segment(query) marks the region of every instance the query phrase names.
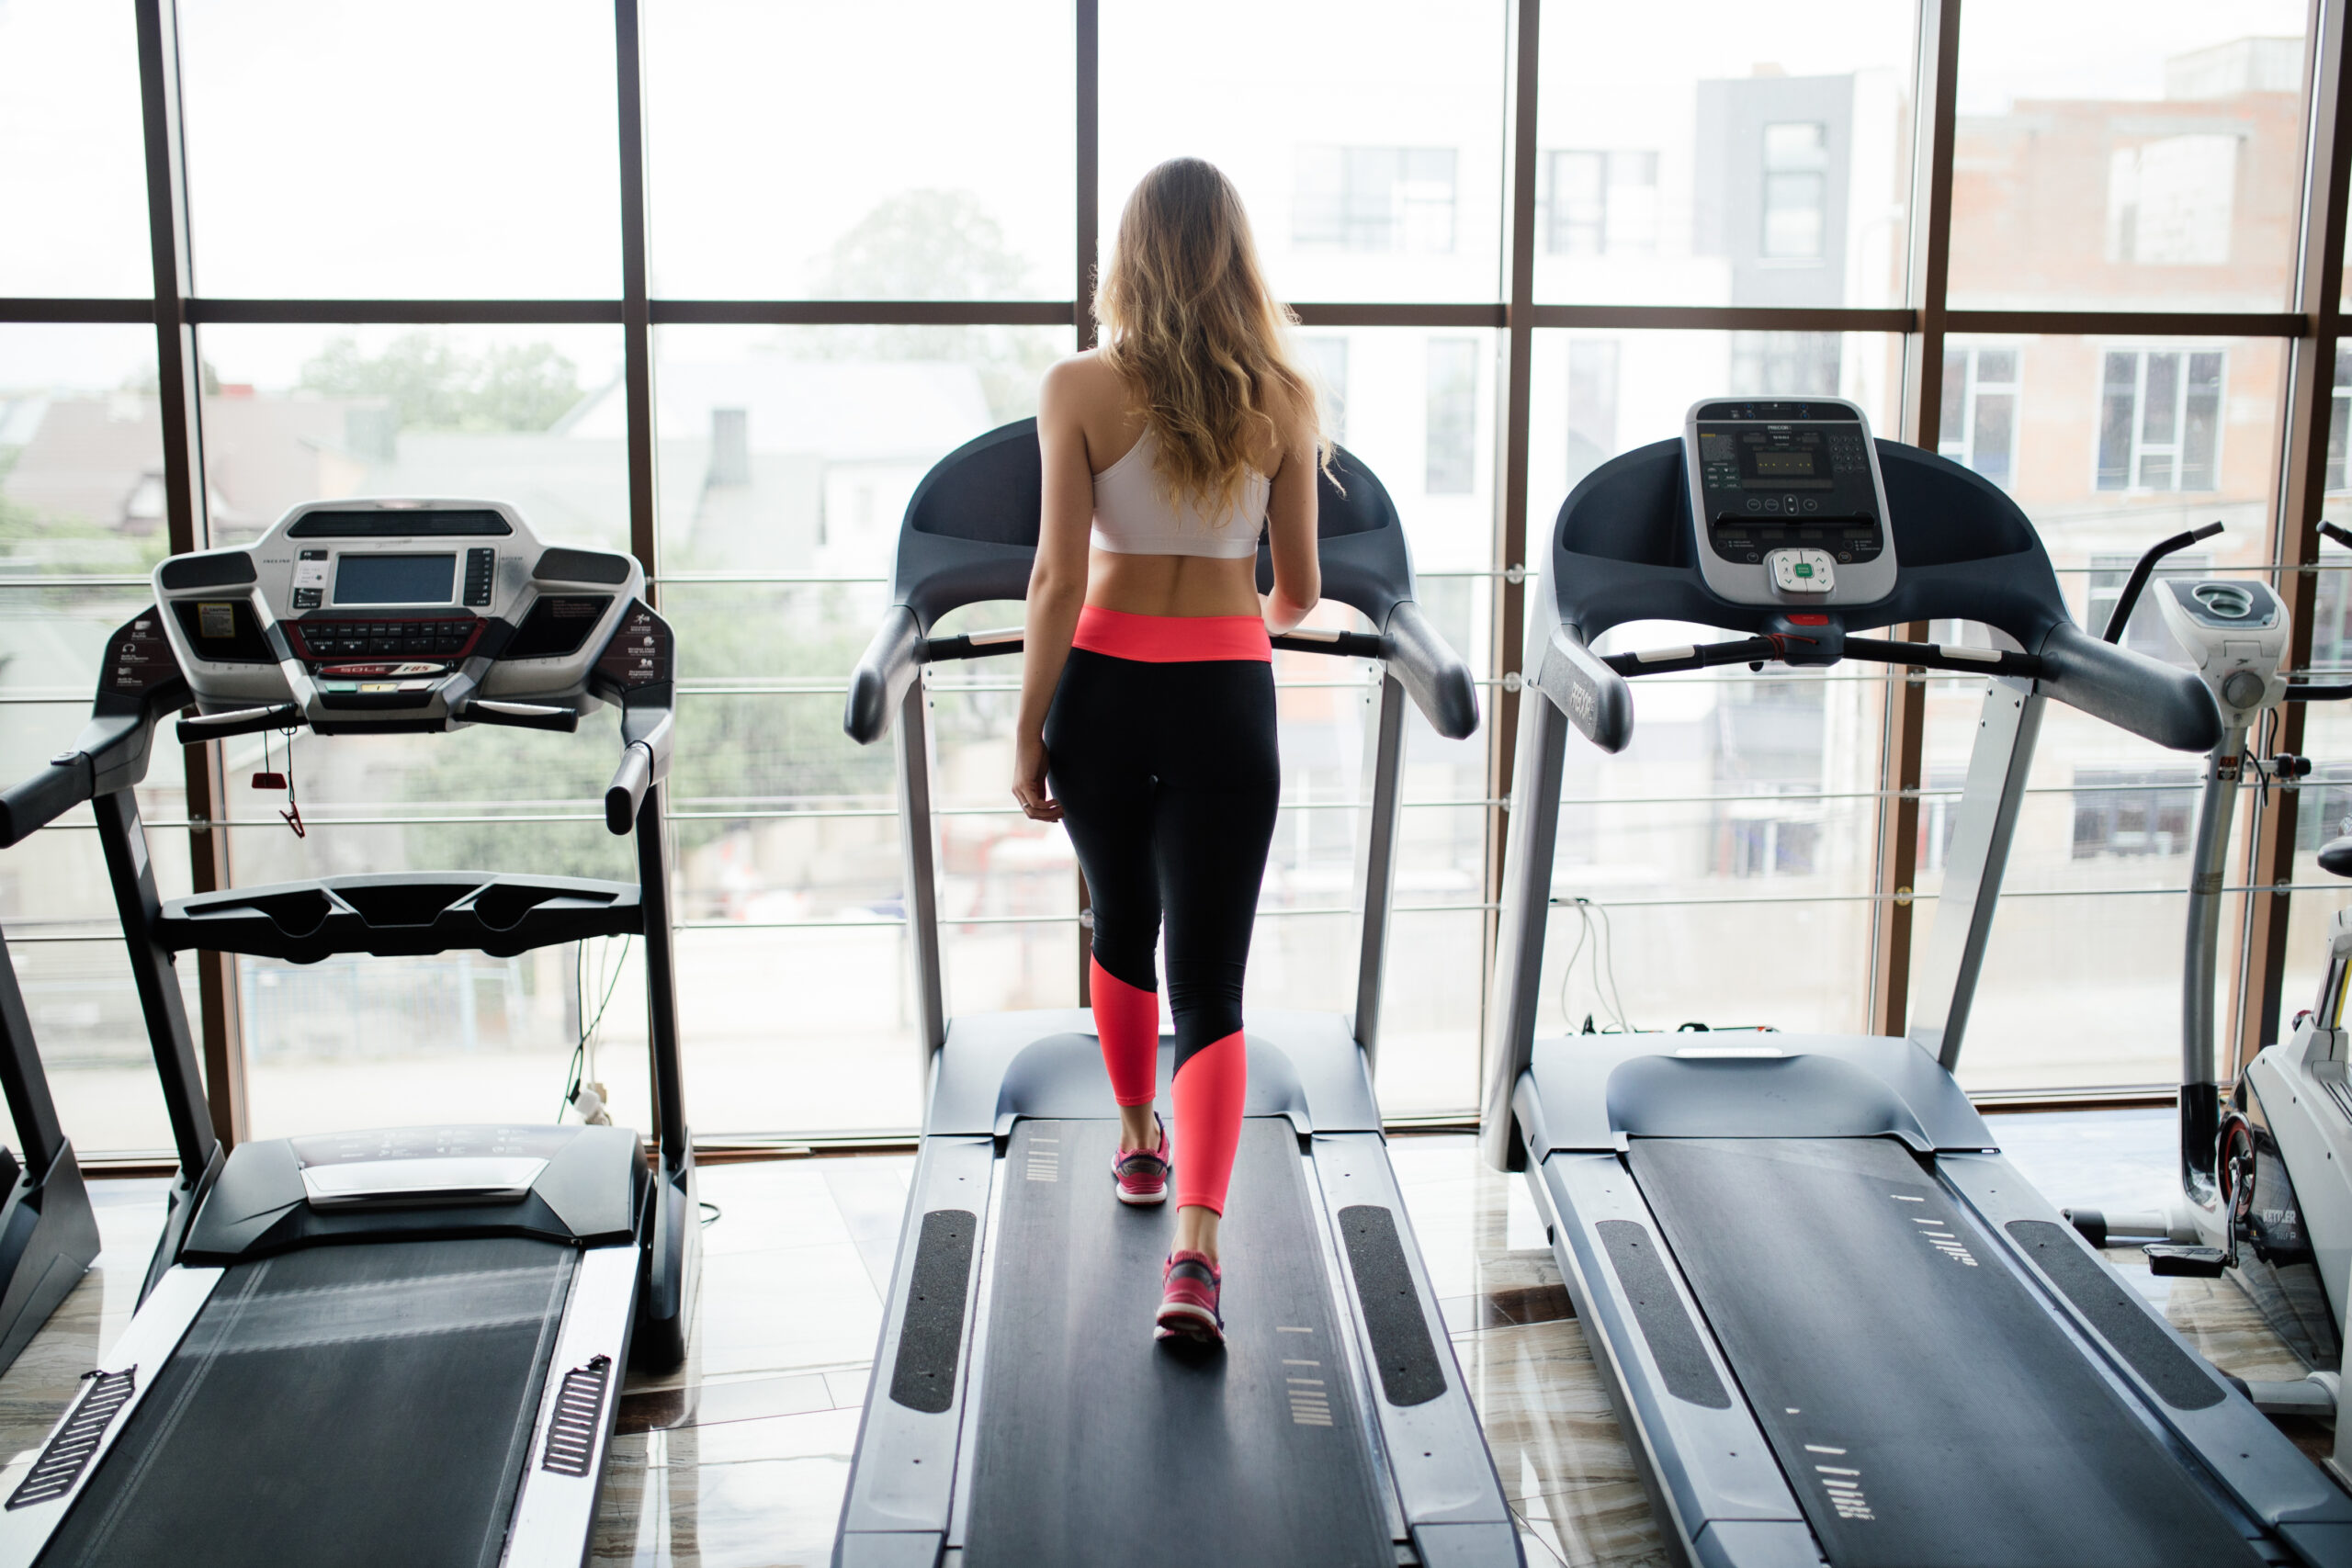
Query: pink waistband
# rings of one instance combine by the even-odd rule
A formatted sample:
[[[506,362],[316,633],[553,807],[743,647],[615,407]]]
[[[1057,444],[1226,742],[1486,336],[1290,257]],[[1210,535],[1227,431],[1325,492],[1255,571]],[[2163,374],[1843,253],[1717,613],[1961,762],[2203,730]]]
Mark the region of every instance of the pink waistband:
[[[1071,646],[1115,658],[1146,662],[1248,660],[1271,662],[1272,649],[1264,621],[1254,615],[1186,616],[1146,615],[1115,611],[1089,604],[1082,608]]]

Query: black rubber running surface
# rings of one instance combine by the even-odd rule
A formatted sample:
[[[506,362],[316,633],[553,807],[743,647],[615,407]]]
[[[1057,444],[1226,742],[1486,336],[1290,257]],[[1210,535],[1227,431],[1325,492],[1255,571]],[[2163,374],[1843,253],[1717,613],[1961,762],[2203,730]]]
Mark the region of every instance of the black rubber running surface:
[[[1632,1169],[1831,1562],[1841,1568],[2211,1568],[2260,1562],[2239,1532],[2102,1379],[1954,1203],[1901,1145],[1888,1140],[1632,1140]]]
[[[498,1561],[573,1264],[573,1250],[539,1239],[501,1238],[313,1248],[231,1269],[172,1360],[141,1376],[153,1383],[40,1560],[40,1564],[243,1568],[254,1563],[333,1564],[339,1568],[487,1568]]]
[[[1362,1424],[1358,1396],[1347,1375],[1295,1135],[1284,1120],[1246,1121],[1220,1235],[1228,1345],[1221,1354],[1173,1349],[1151,1338],[1162,1263],[1174,1232],[1173,1208],[1127,1208],[1115,1201],[1109,1174],[1116,1122],[1019,1122],[999,1176],[1006,1184],[992,1269],[966,1556],[967,1568],[1203,1563],[1391,1568],[1396,1559]]]

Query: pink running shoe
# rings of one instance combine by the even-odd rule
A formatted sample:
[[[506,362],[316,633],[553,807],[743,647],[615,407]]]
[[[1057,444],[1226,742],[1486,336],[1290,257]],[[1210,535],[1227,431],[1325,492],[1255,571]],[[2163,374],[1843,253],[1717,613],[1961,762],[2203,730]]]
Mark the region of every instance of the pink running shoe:
[[[1118,1149],[1112,1168],[1119,1201],[1131,1205],[1157,1205],[1165,1201],[1173,1164],[1167,1156],[1168,1143],[1164,1125],[1156,1114],[1154,1122],[1159,1128],[1159,1143],[1157,1150]]]
[[[1222,1320],[1219,1311],[1221,1274],[1216,1265],[1203,1253],[1188,1250],[1174,1253],[1168,1260],[1164,1275],[1164,1295],[1158,1314],[1155,1339],[1185,1338],[1201,1344],[1216,1345],[1223,1343]]]

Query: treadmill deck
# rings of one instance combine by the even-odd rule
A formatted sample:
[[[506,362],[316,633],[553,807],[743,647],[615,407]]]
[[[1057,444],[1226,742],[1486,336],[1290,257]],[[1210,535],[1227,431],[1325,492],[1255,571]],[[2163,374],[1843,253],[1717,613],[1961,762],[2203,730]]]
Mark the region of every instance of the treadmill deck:
[[[38,1560],[40,1564],[242,1568],[252,1563],[334,1563],[345,1568],[487,1568],[499,1562],[548,1366],[576,1267],[575,1249],[536,1238],[506,1237],[318,1247],[229,1269],[174,1355],[151,1374],[153,1382]]]
[[[1628,1157],[1634,1175],[1830,1562],[1852,1568],[2209,1568],[2261,1562],[2246,1540],[2004,1261],[2000,1248],[1899,1144],[1889,1138],[1763,1139],[1633,1138]],[[1638,1271],[1617,1243],[1611,1259],[1630,1289]]]
[[[989,1289],[964,1559],[968,1568],[1184,1562],[1394,1568],[1391,1515],[1341,1325],[1295,1134],[1281,1117],[1246,1120],[1220,1239],[1227,1342],[1222,1353],[1154,1342],[1153,1318],[1175,1222],[1174,1207],[1123,1207],[1108,1191],[1116,1121],[1021,1121],[1009,1145],[995,1257],[1022,1264],[995,1270]]]

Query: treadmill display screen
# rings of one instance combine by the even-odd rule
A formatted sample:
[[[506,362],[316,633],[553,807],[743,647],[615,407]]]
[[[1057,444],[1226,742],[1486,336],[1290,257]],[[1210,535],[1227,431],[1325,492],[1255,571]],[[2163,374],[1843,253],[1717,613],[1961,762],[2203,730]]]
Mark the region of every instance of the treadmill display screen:
[[[451,603],[456,564],[455,553],[418,554],[351,554],[339,556],[334,582],[334,603],[340,605],[372,604],[442,604]]]
[[[1782,477],[1811,478],[1816,473],[1815,454],[1811,450],[1773,450],[1762,448],[1749,448],[1750,468],[1757,478],[1767,480]]]

